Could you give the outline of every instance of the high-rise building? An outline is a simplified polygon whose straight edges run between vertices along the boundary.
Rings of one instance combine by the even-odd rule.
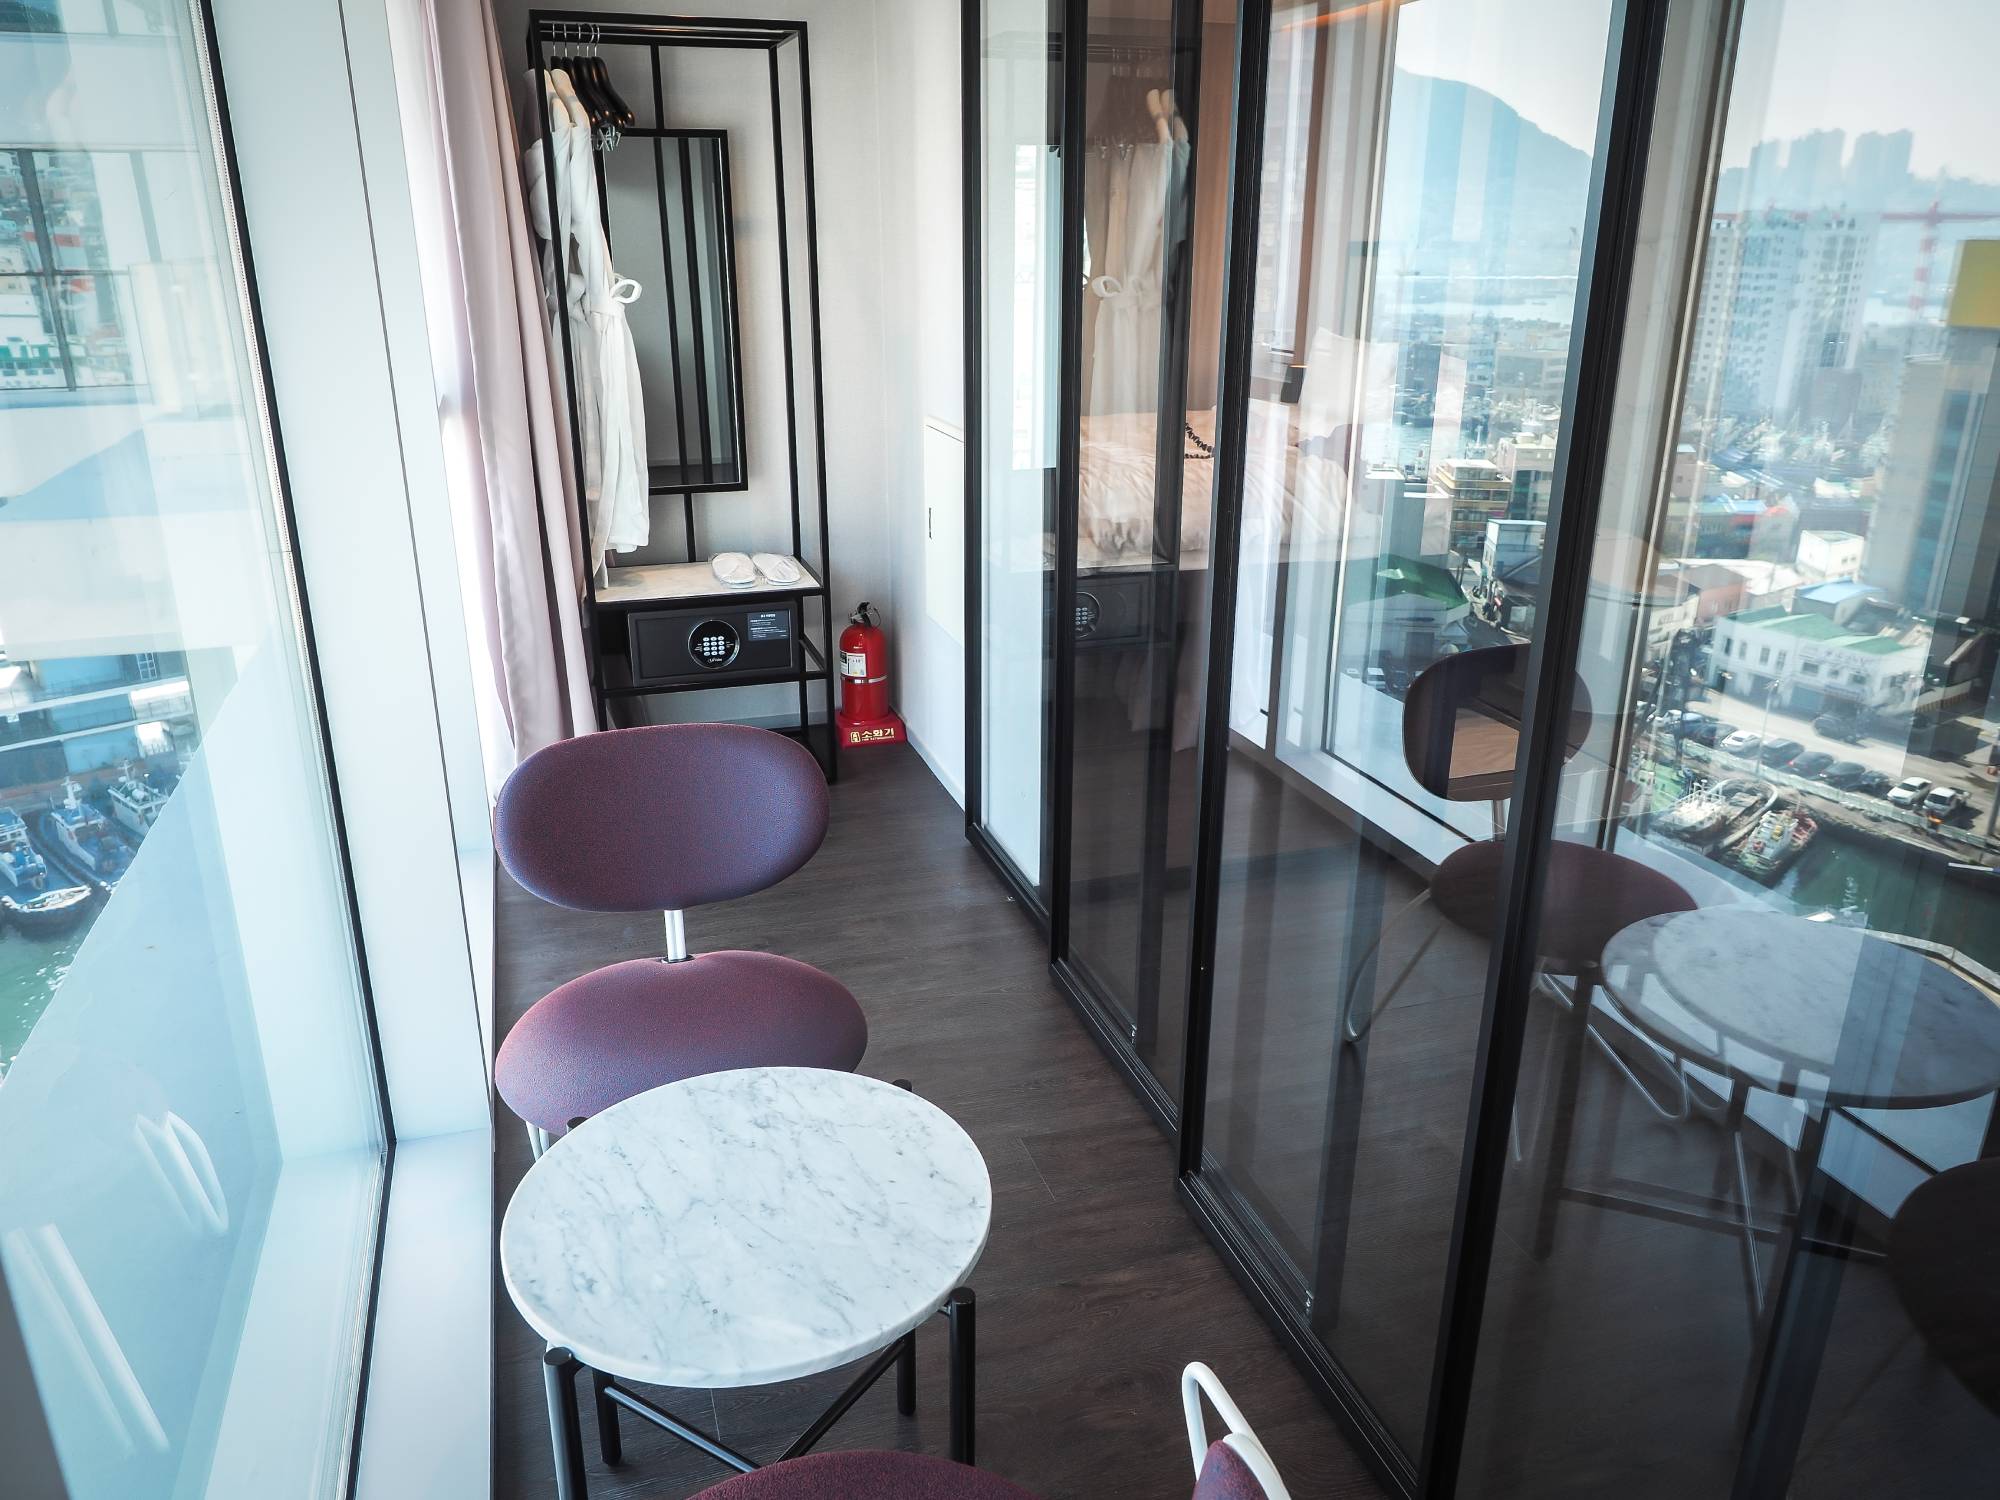
[[[1938,353],[1910,359],[1906,368],[1862,574],[1917,613],[2000,623],[2000,400],[2000,240],[1968,241],[1961,249],[1953,290],[1947,305],[1943,346]]]
[[[1501,440],[1495,451],[1495,465],[1509,485],[1508,516],[1515,519],[1545,521],[1550,510],[1557,443],[1555,435],[1523,432]]]
[[[1845,131],[1833,129],[1812,131],[1792,141],[1780,181],[1778,200],[1780,206],[1796,210],[1820,208],[1838,204],[1843,196],[1843,168],[1845,153]]]
[[[1829,211],[1764,210],[1740,214],[1718,214],[1713,217],[1690,362],[1690,404],[1694,409],[1730,417],[1786,419],[1814,397],[1822,372],[1853,369],[1858,354],[1868,266],[1877,225],[1874,217]]]
[[[1434,464],[1430,478],[1430,495],[1449,512],[1449,547],[1463,557],[1476,557],[1484,551],[1487,521],[1507,517],[1512,485],[1495,464],[1483,460],[1447,459]]]
[[[1909,129],[1892,132],[1865,132],[1856,137],[1846,172],[1848,202],[1855,207],[1879,210],[1890,206],[1894,196],[1908,182],[1914,135]]]

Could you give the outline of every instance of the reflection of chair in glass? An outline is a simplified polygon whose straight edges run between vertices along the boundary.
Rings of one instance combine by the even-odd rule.
[[[1448,656],[1426,669],[1411,684],[1403,711],[1403,744],[1406,764],[1420,787],[1448,801],[1493,801],[1497,834],[1454,851],[1436,868],[1427,890],[1388,921],[1350,976],[1341,1001],[1342,1026],[1349,1041],[1360,1041],[1447,926],[1455,926],[1485,940],[1494,936],[1504,896],[1505,868],[1498,804],[1511,794],[1527,682],[1528,646],[1511,644]],[[1545,880],[1540,945],[1543,974],[1576,979],[1580,990],[1574,1002],[1587,1008],[1603,947],[1613,935],[1643,917],[1694,909],[1695,903],[1675,882],[1645,865],[1595,845],[1559,840],[1552,844]],[[1444,919],[1420,944],[1358,1023],[1352,1015],[1356,993],[1390,930],[1427,903]],[[1578,679],[1561,751],[1565,762],[1577,755],[1591,727],[1590,698]]]

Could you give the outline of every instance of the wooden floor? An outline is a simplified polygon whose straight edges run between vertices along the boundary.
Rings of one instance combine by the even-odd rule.
[[[898,746],[845,756],[828,843],[806,869],[769,893],[689,914],[691,945],[775,950],[819,965],[848,983],[867,1009],[872,1033],[864,1073],[909,1079],[963,1124],[985,1153],[996,1195],[990,1246],[973,1280],[980,1297],[979,1462],[1050,1500],[1174,1500],[1190,1488],[1175,1379],[1186,1360],[1205,1359],[1222,1375],[1272,1451],[1295,1496],[1326,1500],[1383,1494],[1176,1199],[1171,1150],[1048,979],[1043,941],[963,839],[960,811],[912,753]],[[657,918],[588,915],[555,910],[508,886],[500,903],[500,1007],[503,1028],[547,989],[593,966],[657,951]],[[496,1284],[497,1500],[552,1495],[553,1481],[537,1341]],[[837,1374],[783,1387],[739,1392],[662,1394],[665,1403],[755,1456],[779,1451],[845,1381]],[[852,1410],[825,1445],[945,1450],[942,1324],[923,1336],[919,1413],[901,1420],[886,1382]],[[627,1423],[626,1463],[614,1472],[597,1463],[586,1402],[593,1497],[682,1497],[726,1476],[696,1451]],[[501,1130],[497,1185],[503,1203],[528,1163],[526,1134],[509,1118]]]

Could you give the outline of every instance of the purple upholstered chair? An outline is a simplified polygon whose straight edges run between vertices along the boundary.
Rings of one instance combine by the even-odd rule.
[[[761,952],[688,953],[683,915],[686,908],[750,894],[775,884],[801,867],[822,844],[828,824],[828,788],[810,752],[783,736],[746,726],[691,724],[606,731],[550,745],[521,763],[502,789],[495,816],[496,848],[519,884],[550,903],[587,911],[665,912],[665,956],[611,964],[566,983],[537,1002],[511,1029],[496,1056],[495,1085],[510,1108],[527,1122],[538,1153],[572,1123],[642,1091],[688,1077],[747,1066],[808,1066],[852,1070],[867,1047],[866,1019],[847,988],[809,964]]]
[[[1418,785],[1445,801],[1492,801],[1496,836],[1454,849],[1437,867],[1427,890],[1388,920],[1350,974],[1340,1005],[1348,1041],[1360,1041],[1445,927],[1426,936],[1364,1017],[1356,1020],[1354,1001],[1376,951],[1391,929],[1428,903],[1449,923],[1489,940],[1497,928],[1506,886],[1501,805],[1511,794],[1527,688],[1528,646],[1511,644],[1446,656],[1419,674],[1408,690],[1402,715],[1405,762]],[[1598,959],[1611,937],[1642,917],[1692,910],[1696,903],[1676,882],[1642,863],[1594,845],[1558,839],[1550,847],[1541,939],[1543,972],[1580,979],[1587,986],[1596,980]],[[1576,678],[1561,753],[1566,763],[1580,751],[1592,728],[1592,707],[1584,681]]]
[[[857,1451],[817,1454],[774,1464],[701,1491],[696,1500],[1036,1500],[1031,1494],[991,1474],[938,1458],[903,1452]],[[1205,1364],[1193,1363],[1183,1372],[1182,1391],[1196,1480],[1192,1500],[1290,1500],[1274,1464],[1213,1372]],[[1200,1406],[1206,1393],[1230,1431],[1212,1443],[1208,1442]]]

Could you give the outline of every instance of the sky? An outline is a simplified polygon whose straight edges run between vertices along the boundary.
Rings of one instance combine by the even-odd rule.
[[[1996,128],[1996,60],[2000,60],[2000,0],[1748,0],[1733,87],[1724,164],[1741,164],[1759,139],[1787,140],[1815,129],[1839,128],[1851,139],[1863,131],[1914,131],[1913,171],[1926,176],[1944,165],[1960,175],[2000,182],[2000,128]],[[1586,150],[1593,144],[1611,0],[1409,0],[1401,12],[1397,62],[1407,70],[1461,80],[1493,93],[1547,132]]]

